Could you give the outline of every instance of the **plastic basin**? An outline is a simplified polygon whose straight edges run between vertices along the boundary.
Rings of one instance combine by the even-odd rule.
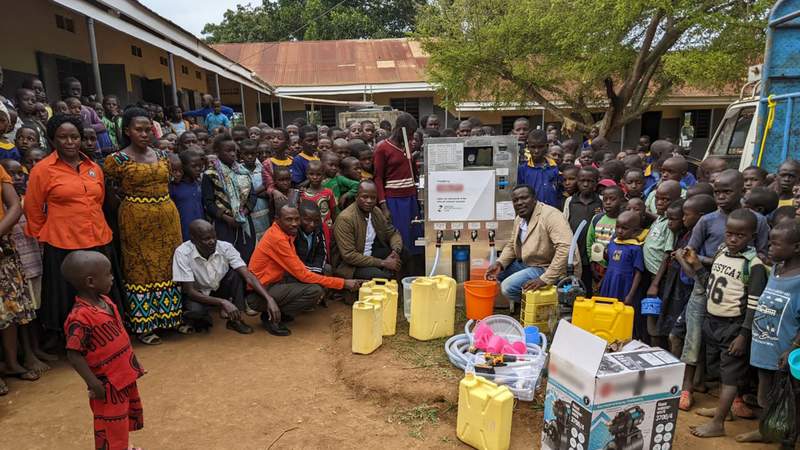
[[[788,364],[790,368],[790,371],[793,377],[800,380],[800,349],[795,349],[789,354],[788,359]]]

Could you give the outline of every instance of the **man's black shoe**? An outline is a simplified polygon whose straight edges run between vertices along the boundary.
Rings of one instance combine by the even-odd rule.
[[[253,333],[253,328],[241,321],[228,320],[226,326],[227,329],[236,331],[241,334],[249,334]]]
[[[283,323],[275,324],[270,321],[264,321],[262,323],[265,330],[271,334],[277,336],[290,336],[291,332]]]

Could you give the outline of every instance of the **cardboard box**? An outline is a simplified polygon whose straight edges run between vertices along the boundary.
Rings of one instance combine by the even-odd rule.
[[[606,353],[606,341],[562,320],[558,326],[550,351],[544,413],[545,422],[542,435],[542,450],[671,450],[675,434],[679,399],[685,365],[664,349],[640,346],[634,350]]]

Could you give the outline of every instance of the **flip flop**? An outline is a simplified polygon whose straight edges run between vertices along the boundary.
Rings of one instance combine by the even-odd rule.
[[[182,324],[177,328],[177,332],[180,334],[185,335],[193,334],[195,331],[194,327],[190,325],[186,324]]]
[[[679,409],[685,411],[689,411],[691,408],[693,403],[693,399],[690,391],[683,390],[680,395],[679,405]]]
[[[150,333],[145,335],[138,335],[137,338],[141,343],[148,345],[160,345],[162,342],[159,336],[153,333]]]

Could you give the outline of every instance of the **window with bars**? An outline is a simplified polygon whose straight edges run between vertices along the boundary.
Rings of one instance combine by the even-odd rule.
[[[320,125],[326,125],[331,127],[336,125],[336,113],[335,106],[331,105],[314,105],[313,110],[319,113]],[[305,107],[306,111],[311,111],[311,105],[306,103]]]
[[[56,24],[57,28],[73,33],[75,33],[74,23],[73,19],[57,14],[55,16]]]
[[[168,60],[167,58],[162,56],[161,58],[160,56],[160,64],[164,66],[168,66]]]
[[[183,65],[181,67],[181,72],[183,75],[187,75],[189,74],[189,70],[187,66]]]
[[[689,111],[690,115],[690,122],[694,129],[694,138],[702,139],[706,139],[710,137],[711,119],[711,109],[704,109],[702,110],[697,110]]]
[[[142,49],[139,47],[135,45],[131,45],[131,51],[132,55],[142,58]]]
[[[199,71],[195,71],[195,75],[197,79],[202,79],[202,73]]]
[[[419,98],[398,98],[394,99],[390,99],[390,104],[393,109],[395,109],[406,112],[412,115],[415,119],[419,120]]]

